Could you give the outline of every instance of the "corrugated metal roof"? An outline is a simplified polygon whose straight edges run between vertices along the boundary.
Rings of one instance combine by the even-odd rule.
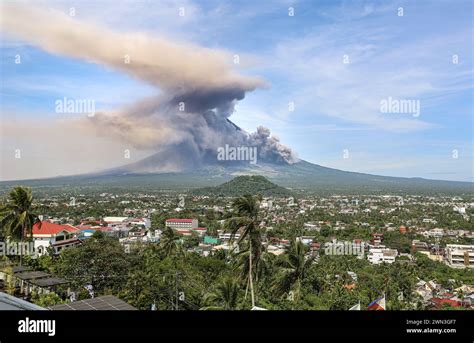
[[[118,298],[112,295],[103,296],[84,300],[66,304],[56,305],[48,308],[54,310],[136,310],[136,308],[132,306]]]

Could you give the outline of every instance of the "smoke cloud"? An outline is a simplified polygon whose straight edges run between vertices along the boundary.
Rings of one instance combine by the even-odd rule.
[[[223,51],[207,49],[189,44],[180,44],[163,39],[153,38],[143,34],[123,34],[89,23],[79,22],[61,12],[4,2],[1,6],[3,14],[0,26],[2,30],[51,53],[64,55],[107,66],[157,87],[157,96],[141,100],[115,112],[101,112],[92,117],[84,118],[82,125],[89,125],[98,132],[126,142],[139,149],[158,151],[163,156],[188,156],[192,154],[193,166],[214,157],[218,147],[226,144],[256,146],[260,161],[294,163],[297,159],[291,149],[282,145],[276,137],[271,136],[269,129],[260,126],[255,133],[249,134],[235,126],[228,118],[232,115],[236,103],[244,98],[247,93],[266,86],[261,78],[238,75],[231,67],[232,56]],[[163,154],[168,148],[168,154]]]

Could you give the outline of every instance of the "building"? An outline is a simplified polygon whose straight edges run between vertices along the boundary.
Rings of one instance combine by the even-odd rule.
[[[300,236],[302,237],[298,237],[297,240],[301,241],[302,243],[306,245],[311,245],[309,244],[313,243],[314,237],[310,236]]]
[[[148,218],[133,218],[129,220],[129,223],[133,226],[142,226],[146,228],[147,229],[151,228],[151,220]]]
[[[15,311],[22,310],[26,310],[30,311],[35,310],[46,310],[46,308],[44,308],[24,300],[10,295],[2,292],[0,292],[0,311],[11,310]]]
[[[85,311],[83,310],[92,311],[123,311],[138,310],[129,304],[118,298],[112,295],[106,295],[102,296],[93,298],[60,305],[51,306],[47,309],[55,311],[66,311],[70,310],[75,311]]]
[[[424,235],[425,237],[436,238],[442,238],[444,235],[444,230],[439,228],[437,228],[427,231],[425,231],[421,234]]]
[[[221,232],[220,234],[219,232],[219,237],[218,237],[220,241],[224,242],[228,242],[232,238],[232,234],[228,232]],[[240,239],[240,233],[236,233],[233,238],[236,242],[237,241]]]
[[[183,229],[187,230],[196,229],[198,228],[198,220],[196,219],[188,219],[170,218],[172,219],[167,219],[165,222],[165,226],[174,229],[179,230]]]
[[[321,229],[319,225],[318,225],[310,222],[308,223],[304,223],[304,229],[309,231],[313,231],[320,232],[320,228]]]
[[[77,228],[68,224],[57,224],[51,223],[47,221],[42,221],[41,224],[37,223],[33,226],[32,231],[32,236],[34,244],[34,248],[36,252],[46,252],[46,248],[54,245],[59,242],[71,239],[80,231]]]
[[[413,240],[412,243],[412,250],[413,252],[420,251],[418,252],[424,251],[428,251],[429,253],[429,245],[425,242],[418,240]]]
[[[398,253],[398,251],[394,249],[384,248],[373,248],[371,249],[370,249],[367,258],[368,256],[368,261],[372,264],[391,263],[395,262],[395,258],[397,257]]]
[[[383,241],[383,234],[381,233],[373,233],[372,235],[371,244],[375,246],[380,246]]]
[[[474,268],[474,245],[447,244],[445,249],[446,263],[450,266],[454,268]]]

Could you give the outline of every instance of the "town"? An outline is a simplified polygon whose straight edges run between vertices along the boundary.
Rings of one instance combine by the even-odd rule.
[[[23,239],[31,243],[33,251],[20,258],[3,253],[0,277],[0,293],[44,308],[57,309],[74,308],[74,303],[112,295],[125,306],[142,310],[165,309],[185,310],[190,309],[365,309],[374,299],[383,298],[383,309],[425,309],[474,308],[474,200],[472,196],[436,195],[324,195],[296,192],[294,196],[216,196],[169,190],[133,192],[68,192],[38,192],[32,210],[39,218]],[[238,205],[238,199],[254,205],[251,223],[243,221]],[[2,204],[7,207],[11,200],[6,193]],[[3,230],[3,244],[10,239]],[[222,291],[227,288],[233,295]],[[255,271],[248,271],[251,264]]]

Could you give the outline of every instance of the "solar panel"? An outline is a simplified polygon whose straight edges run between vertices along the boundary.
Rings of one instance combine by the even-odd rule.
[[[137,310],[133,306],[112,295],[105,296],[89,299],[84,300],[71,303],[58,305],[50,307],[51,310],[108,310]]]

